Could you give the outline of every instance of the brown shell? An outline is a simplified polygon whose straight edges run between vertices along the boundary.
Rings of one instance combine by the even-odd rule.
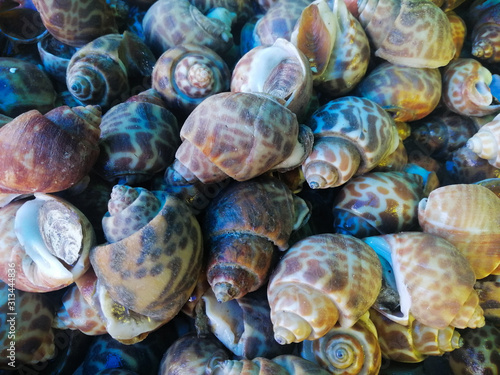
[[[4,126],[0,130],[0,192],[9,193],[57,192],[71,187],[88,174],[96,161],[99,154],[99,148],[97,144],[100,133],[101,112],[99,108],[91,106],[70,108],[66,105],[54,109],[43,115],[35,109],[20,115]]]

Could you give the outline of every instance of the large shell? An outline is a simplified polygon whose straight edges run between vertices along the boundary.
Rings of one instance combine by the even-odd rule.
[[[441,75],[439,69],[423,68],[418,68],[395,65],[388,62],[383,62],[370,72],[367,75],[356,88],[356,94],[369,99],[373,101],[391,113],[395,121],[400,121],[407,122],[421,119],[430,114],[438,105],[441,97],[442,83]],[[411,90],[407,89],[411,86]]]
[[[119,181],[126,184],[136,184],[148,180],[155,174],[164,170],[173,161],[175,153],[180,142],[178,121],[167,108],[156,92],[151,89],[131,97],[126,101],[111,108],[102,118],[100,127],[101,131],[99,145],[101,152],[93,170],[110,182]]]
[[[483,116],[500,112],[500,104],[496,104],[490,86],[500,79],[498,76],[494,75],[477,60],[469,58],[458,58],[447,65],[443,71],[443,82],[442,99],[447,108],[456,113],[468,116]]]
[[[354,14],[359,14],[359,19],[374,48],[375,55],[395,64],[414,67],[435,68],[447,65],[454,56],[455,50],[450,22],[444,12],[437,6],[429,0],[360,0],[354,8]],[[356,1],[347,1],[352,4]]]
[[[169,108],[189,114],[194,108],[206,98],[217,93],[229,90],[230,82],[230,72],[226,63],[218,54],[208,47],[191,43],[183,43],[170,48],[160,56],[154,67],[152,75],[152,86],[161,96]]]
[[[29,111],[17,117],[0,129],[0,192],[9,193],[57,192],[71,187],[88,174],[96,161],[99,153],[98,141],[100,133],[101,112],[99,108],[91,106],[70,108],[66,105],[54,109],[43,115],[36,110]]]
[[[401,324],[408,325],[410,312],[419,322],[434,328],[443,329],[449,326],[460,328],[470,327],[474,328],[484,325],[484,315],[479,303],[477,292],[473,289],[475,278],[474,272],[467,260],[451,243],[440,237],[422,232],[403,232],[371,237],[367,237],[363,240],[373,248],[378,254],[384,270],[384,282],[381,294],[373,307],[392,320]]]
[[[477,279],[481,279],[492,273],[500,264],[500,199],[489,189],[480,185],[472,184],[455,184],[441,187],[430,193],[429,197],[422,200],[419,205],[419,224],[425,232],[434,234],[444,238],[453,244],[469,262]]]
[[[287,343],[318,339],[326,334],[337,322],[344,327],[351,327],[368,309],[375,301],[380,290],[382,279],[382,271],[379,260],[373,250],[361,241],[353,237],[340,234],[321,234],[308,237],[294,244],[281,259],[272,274],[268,286],[268,298],[271,309],[271,319],[273,323],[275,339],[280,343]]]
[[[300,198],[294,195],[282,181],[271,177],[259,177],[249,181],[233,182],[212,201],[205,211],[204,228],[204,237],[207,244],[207,278],[218,300],[222,302],[241,297],[247,293],[259,289],[267,280],[273,263],[276,247],[283,251],[288,249],[288,241],[293,230],[302,226],[309,217],[310,212],[306,203]]]
[[[78,209],[63,199],[46,194],[36,193],[35,199],[14,201],[0,209],[1,225],[1,234],[0,251],[2,260],[0,271],[0,279],[7,280],[8,270],[7,263],[14,263],[16,272],[16,288],[24,291],[45,292],[60,289],[69,285],[85,273],[89,266],[89,251],[95,244],[95,234],[89,221]]]
[[[155,197],[148,197],[147,191],[137,195],[137,203],[133,193],[128,191],[134,188],[115,186],[110,201],[110,221],[115,223],[112,232],[117,235],[114,242],[101,245],[93,248],[90,255],[90,260],[99,280],[109,293],[112,299],[126,308],[155,319],[170,320],[178,313],[191,294],[196,284],[201,267],[202,249],[201,230],[197,220],[185,204],[178,199],[167,194],[155,194],[158,201],[158,211],[154,210]],[[130,228],[125,227],[137,211],[141,212],[140,218],[143,223],[133,219]],[[134,203],[138,208],[130,207]],[[146,215],[150,217],[142,219]]]
[[[247,93],[230,93],[216,94],[205,99],[188,117],[184,123],[180,134],[183,141],[177,151],[173,168],[189,182],[201,181],[205,183],[219,182],[229,177],[239,181],[247,180],[273,169],[292,169],[301,164],[310,151],[312,134],[306,127],[299,127],[295,114],[267,94]]]
[[[480,157],[487,160],[492,165],[497,168],[500,168],[500,113],[491,121],[481,127],[467,142],[466,146],[474,152]]]
[[[383,159],[398,148],[399,140],[398,132],[394,121],[387,112],[374,102],[368,99],[351,96],[346,96],[329,102],[316,110],[306,123],[313,131],[315,139],[312,151],[302,165],[304,175],[310,187],[315,188],[325,188],[338,186],[344,184],[354,175],[366,173],[372,169]]]

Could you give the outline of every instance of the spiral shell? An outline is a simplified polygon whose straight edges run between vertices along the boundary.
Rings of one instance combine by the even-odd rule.
[[[55,0],[32,0],[40,14],[42,22],[50,33],[57,39],[63,43],[76,47],[81,47],[99,37],[108,34],[118,32],[117,18],[121,12],[126,14],[126,5],[118,0],[109,1],[101,0],[86,0],[63,3]]]
[[[480,185],[470,184],[458,184],[440,187],[432,192],[428,198],[424,198],[419,204],[418,212],[420,225],[425,232],[434,234],[444,238],[453,244],[469,262],[477,279],[481,279],[492,273],[500,264],[500,199],[489,189]]]
[[[302,52],[291,43],[279,37],[271,46],[258,46],[252,49],[240,58],[233,70],[231,81],[231,92],[263,92],[274,96],[285,101],[285,106],[293,112],[300,118],[304,115],[312,95],[312,76],[308,61]]]
[[[151,89],[131,97],[126,101],[111,108],[102,118],[100,127],[101,133],[99,142],[100,154],[94,167],[94,171],[110,182],[119,181],[126,184],[136,184],[150,179],[153,175],[162,171],[174,160],[175,151],[180,143],[179,126],[176,118],[165,106],[157,92]]]
[[[346,328],[336,325],[324,336],[314,341],[306,340],[302,342],[301,355],[302,357],[318,364],[332,373],[341,373],[347,375],[363,374],[370,375],[378,374],[381,367],[381,362],[382,358],[380,346],[377,339],[378,335],[375,327],[371,321],[368,313],[360,319],[350,328]]]
[[[363,238],[363,240],[375,250],[379,257],[384,269],[384,281],[382,290],[379,297],[373,307],[390,319],[404,325],[408,325],[410,313],[420,322],[433,328],[444,329],[449,326],[460,328],[474,328],[484,326],[484,317],[477,293],[473,288],[475,281],[474,271],[467,260],[457,248],[443,238],[431,234],[419,232],[403,232]],[[396,294],[395,299],[392,293]]]
[[[382,279],[382,271],[379,260],[373,250],[361,241],[353,237],[340,234],[321,234],[308,237],[294,244],[281,259],[271,275],[268,287],[268,298],[271,309],[271,319],[273,323],[275,339],[281,344],[317,339],[323,336],[338,322],[343,327],[352,327],[375,301],[380,290]]]
[[[440,356],[461,347],[463,344],[460,334],[455,328],[449,326],[444,329],[438,329],[427,326],[416,320],[410,314],[408,326],[404,326],[389,319],[374,309],[370,309],[370,316],[371,320],[375,326],[378,334],[378,340],[383,356],[391,360],[408,363],[415,363],[420,362],[429,356]]]
[[[300,165],[310,151],[312,143],[312,133],[304,126],[299,127],[295,114],[268,95],[253,93],[230,93],[216,94],[207,98],[194,109],[184,123],[180,134],[182,142],[177,151],[173,167],[189,183],[199,180],[204,183],[212,183],[221,181],[229,177],[239,181],[247,180],[271,170],[288,170]]]
[[[383,62],[377,66],[365,77],[356,88],[355,93],[362,97],[372,100],[386,110],[390,112],[395,121],[409,122],[421,119],[428,115],[436,108],[440,101],[442,88],[441,75],[439,69],[423,68],[419,68],[395,65],[388,62]],[[413,87],[409,91],[408,87]]]
[[[99,153],[98,141],[100,133],[101,110],[96,107],[90,106],[84,107],[80,106],[72,108],[62,106],[54,109],[43,115],[36,110],[29,111],[17,117],[0,129],[0,193],[10,193],[57,192],[71,187],[88,174],[96,161]]]
[[[354,175],[366,173],[372,169],[383,159],[398,148],[399,140],[397,129],[393,120],[379,105],[368,99],[351,96],[346,96],[329,102],[315,111],[306,124],[312,129],[315,139],[312,151],[302,165],[302,170],[310,188],[325,188],[338,186],[344,184]]]
[[[475,57],[485,62],[492,63],[496,63],[500,62],[500,6],[496,1],[476,0],[471,5],[469,9],[469,17],[472,24],[471,39],[472,43],[471,50],[471,54]]]
[[[201,267],[202,247],[200,226],[185,204],[175,197],[165,194],[154,194],[142,189],[133,193],[133,188],[117,185],[113,190],[108,207],[110,211],[106,218],[110,223],[111,231],[104,233],[107,237],[111,235],[112,242],[94,247],[90,255],[91,263],[99,280],[114,301],[133,311],[158,320],[170,320],[177,314],[188,299],[196,284]]]
[[[480,157],[487,160],[492,165],[497,168],[500,168],[500,113],[494,119],[483,126],[467,141],[466,146]]]
[[[450,23],[445,13],[437,6],[429,0],[418,1],[410,0],[359,0],[356,5],[356,1],[348,1],[355,4],[353,14],[359,14],[358,18],[373,46],[375,55],[395,64],[413,67],[430,68],[435,68],[447,65],[455,54],[455,47]]]
[[[446,168],[453,183],[464,184],[474,183],[489,178],[496,178],[500,177],[500,169],[494,167],[485,159],[480,158],[479,156],[467,147],[464,146],[452,152],[450,158],[446,162]]]
[[[71,95],[78,101],[85,104],[99,105],[105,109],[109,108],[124,99],[130,97],[130,78],[135,77],[150,77],[156,60],[150,49],[146,45],[137,35],[126,30],[123,34],[107,34],[96,39],[82,47],[72,56],[67,68],[66,79],[66,84]]]
[[[217,93],[229,90],[230,82],[230,71],[225,61],[210,48],[201,45],[186,43],[169,48],[159,58],[154,67],[152,75],[152,87],[158,92],[169,107],[188,114],[200,103],[208,97]]]
[[[478,61],[470,58],[459,58],[449,63],[443,70],[443,82],[442,99],[447,108],[456,113],[468,116],[483,116],[500,112],[500,104],[495,104],[490,86],[500,78],[491,74],[491,72]]]

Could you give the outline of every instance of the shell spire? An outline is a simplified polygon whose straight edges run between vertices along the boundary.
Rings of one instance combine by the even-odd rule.
[[[497,168],[500,168],[500,115],[497,115],[493,120],[480,128],[478,132],[467,141],[466,146],[480,157],[487,160],[492,165]]]

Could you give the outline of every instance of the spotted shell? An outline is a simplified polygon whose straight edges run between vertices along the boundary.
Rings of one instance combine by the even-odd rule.
[[[477,60],[470,58],[459,58],[449,63],[444,69],[442,74],[443,82],[442,99],[447,108],[456,113],[468,116],[483,116],[500,112],[500,104],[495,104],[494,97],[490,87],[497,78],[485,67]]]
[[[496,63],[500,62],[500,6],[496,1],[477,0],[471,3],[469,10],[469,20],[472,24],[471,37],[472,44],[471,49],[471,54],[475,57],[485,62],[492,63]]]
[[[474,286],[478,293],[480,301],[480,305],[483,309],[485,318],[487,322],[495,323],[497,326],[500,322],[500,274],[495,275],[491,275],[476,282],[475,286]]]
[[[407,122],[421,119],[430,114],[438,106],[441,96],[442,84],[440,71],[437,69],[425,68],[418,68],[396,65],[387,62],[383,62],[375,67],[372,71],[368,73],[356,88],[355,93],[362,97],[372,100],[390,113],[395,121],[400,121]],[[407,89],[412,86],[412,90]]]
[[[398,233],[369,237],[363,239],[378,255],[384,269],[384,281],[381,293],[373,307],[390,319],[400,324],[408,325],[410,313],[420,322],[433,328],[444,329],[449,326],[460,328],[472,328],[484,326],[484,316],[477,293],[473,288],[475,281],[474,271],[468,261],[457,248],[443,238],[431,234],[419,232],[401,232]]]
[[[452,32],[453,39],[455,46],[455,52],[454,59],[459,58],[461,54],[462,50],[467,34],[467,27],[464,19],[455,12],[451,10],[445,11],[445,13],[450,23]]]
[[[298,374],[325,375],[330,373],[312,362],[295,355],[283,355],[270,359],[263,357],[258,357],[252,360],[245,359],[237,360],[228,360],[218,363],[215,367],[215,373],[223,375],[279,375]]]
[[[98,245],[91,250],[90,260],[97,276],[113,300],[131,310],[158,320],[170,320],[178,313],[191,294],[196,284],[201,267],[202,249],[201,229],[197,220],[181,200],[167,194],[156,194],[159,201],[159,211],[154,213],[151,203],[152,198],[142,199],[140,193],[138,197],[143,203],[141,210],[149,213],[152,218],[142,223],[133,222],[131,227],[118,226],[118,236],[115,242]],[[134,199],[128,199],[128,190],[134,188],[127,187],[116,190],[116,195],[112,195],[110,204],[114,209],[111,213],[113,222],[127,224],[128,207],[134,203]]]
[[[339,234],[321,234],[307,237],[294,244],[280,260],[272,274],[267,288],[275,339],[280,343],[300,342],[304,340],[314,340],[324,336],[338,322],[343,327],[352,327],[376,300],[382,281],[382,271],[379,260],[373,250],[355,237]]]
[[[394,120],[377,104],[369,99],[350,96],[346,96],[331,101],[317,109],[306,123],[312,129],[315,139],[312,151],[302,165],[302,170],[310,188],[326,188],[342,185],[355,175],[365,173],[371,170],[383,159],[398,148],[399,140],[398,132]]]
[[[455,184],[441,187],[431,192],[428,198],[424,198],[419,204],[418,210],[419,222],[424,232],[431,233],[444,238],[453,244],[469,262],[477,279],[481,279],[492,273],[500,264],[500,199],[491,191],[487,188],[476,184]]]

